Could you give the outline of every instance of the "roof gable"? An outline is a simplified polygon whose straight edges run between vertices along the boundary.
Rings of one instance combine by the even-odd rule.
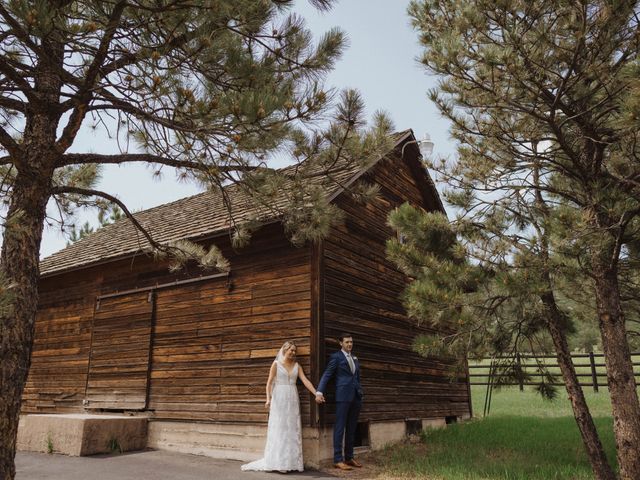
[[[225,204],[222,193],[218,191],[208,191],[135,213],[136,219],[158,243],[166,243],[183,239],[198,240],[228,231],[232,225],[231,217]],[[48,276],[133,255],[149,248],[149,243],[130,221],[126,218],[99,229],[81,240],[43,259],[40,265],[41,276]],[[270,210],[253,202],[249,195],[236,185],[231,185],[225,188],[225,194],[232,199],[233,220],[238,223],[258,217],[273,221],[277,219],[267,217]],[[326,193],[329,199],[333,200],[346,188],[377,163],[378,159],[365,169],[352,165],[345,167],[337,166],[331,173],[334,181]],[[410,130],[395,134],[396,143],[395,148],[402,144],[415,143],[415,138]],[[274,206],[283,207],[287,197],[283,195],[274,200]],[[430,197],[434,195],[437,202],[441,206],[437,193],[434,188],[425,190]],[[424,172],[424,178],[433,185],[428,174]]]

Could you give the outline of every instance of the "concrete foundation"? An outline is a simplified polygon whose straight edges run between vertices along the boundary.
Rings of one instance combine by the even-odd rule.
[[[180,422],[151,421],[149,425],[148,444],[150,448],[222,458],[239,460],[249,462],[262,457],[266,438],[267,426],[204,424]],[[316,428],[312,427],[303,427],[303,454],[305,466],[315,468],[331,464],[333,460],[333,427]],[[369,427],[369,446],[356,448],[356,454],[366,451],[380,449],[389,444],[406,439],[406,425],[404,421],[391,421],[389,422],[370,422]],[[423,423],[425,427],[445,426],[445,419],[424,419]]]
[[[406,437],[405,421],[395,421],[393,422],[380,422],[370,423],[369,428],[370,445],[372,450],[376,450],[381,449],[390,443],[394,443],[402,440]]]
[[[72,414],[32,414],[21,416],[18,431],[17,446],[18,450],[51,453],[58,453],[74,456],[82,456],[115,451],[127,451],[145,449],[147,444],[147,418],[112,415]]]
[[[145,417],[116,415],[67,414],[51,415],[25,415],[21,417],[18,434],[18,450],[57,453],[79,456],[110,452],[114,450],[123,451],[150,448],[248,462],[262,457],[266,438],[267,426],[166,421],[149,420]],[[332,463],[333,449],[333,432],[331,427],[303,427],[303,454],[306,467],[317,468]],[[368,429],[368,445],[356,448],[356,454],[369,450],[378,450],[389,444],[407,439],[407,423],[403,421],[369,422]],[[445,427],[447,422],[443,419],[419,419],[423,428]]]
[[[228,459],[240,460],[247,462],[262,458],[266,439],[267,426],[238,425],[230,424],[206,424],[182,422],[153,421],[149,423],[147,446],[151,448]],[[321,432],[318,428],[303,427],[303,454],[305,465],[317,469],[323,459],[330,459],[332,454],[332,433],[331,429]]]
[[[264,439],[266,427],[260,426],[225,424],[219,424],[180,422],[153,421],[149,424],[147,444],[150,448],[222,458],[246,461],[250,461],[260,458],[264,445]]]
[[[446,421],[443,417],[438,419],[422,419],[423,430],[424,429],[431,428],[445,428],[446,426]]]

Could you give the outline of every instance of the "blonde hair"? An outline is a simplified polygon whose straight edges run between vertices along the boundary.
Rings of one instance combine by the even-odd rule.
[[[281,349],[284,355],[291,347],[295,347],[297,351],[297,346],[294,341],[286,341],[283,345]]]

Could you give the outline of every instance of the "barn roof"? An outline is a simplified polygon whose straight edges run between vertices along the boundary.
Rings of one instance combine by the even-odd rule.
[[[208,191],[135,213],[135,217],[157,242],[164,243],[184,239],[197,240],[222,232],[228,231],[231,226],[231,220],[223,200],[223,195],[218,191]],[[132,255],[149,247],[149,243],[128,219],[122,219],[97,230],[91,234],[42,260],[40,266],[41,275],[46,276]],[[250,201],[250,197],[236,183],[225,187],[225,192],[233,206],[233,217],[236,222],[269,215],[269,210]],[[347,185],[364,173],[362,168],[352,164],[348,166],[335,166],[331,173],[333,181],[327,192],[328,198],[334,198],[342,189],[341,185]],[[393,135],[397,146],[409,137],[414,138],[411,129]],[[274,207],[282,207],[287,198],[284,194],[274,200]],[[372,162],[367,169],[372,167],[376,162]]]

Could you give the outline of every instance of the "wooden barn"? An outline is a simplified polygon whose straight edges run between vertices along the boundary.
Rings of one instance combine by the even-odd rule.
[[[42,261],[39,307],[31,368],[24,396],[18,448],[39,450],[46,442],[57,451],[56,438],[50,439],[52,428],[41,426],[53,420],[122,417],[144,419],[144,442],[149,447],[246,460],[261,457],[267,420],[263,396],[269,367],[283,341],[293,338],[298,345],[299,361],[316,386],[329,354],[337,348],[336,336],[343,330],[354,334],[354,353],[360,358],[365,396],[358,434],[359,445],[378,448],[428,424],[437,425],[471,416],[468,378],[450,379],[443,360],[421,357],[411,351],[412,339],[423,330],[407,317],[398,297],[407,280],[385,257],[385,240],[394,233],[385,223],[390,210],[406,201],[431,211],[443,209],[435,188],[422,164],[412,131],[397,134],[395,148],[364,171],[343,171],[335,174],[344,186],[361,178],[380,186],[380,197],[367,205],[357,203],[337,189],[326,193],[345,214],[344,220],[319,244],[296,248],[285,237],[282,225],[276,220],[259,228],[249,246],[237,252],[230,247],[227,218],[220,196],[207,192],[140,212],[136,217],[160,243],[185,237],[206,245],[216,242],[230,262],[230,273],[207,275],[198,270],[171,274],[166,263],[140,253],[147,244],[127,220],[114,223]],[[305,388],[300,388],[305,460],[311,467],[331,458],[332,400],[319,408]],[[115,438],[121,449],[128,439]],[[45,428],[48,440],[39,439]]]

